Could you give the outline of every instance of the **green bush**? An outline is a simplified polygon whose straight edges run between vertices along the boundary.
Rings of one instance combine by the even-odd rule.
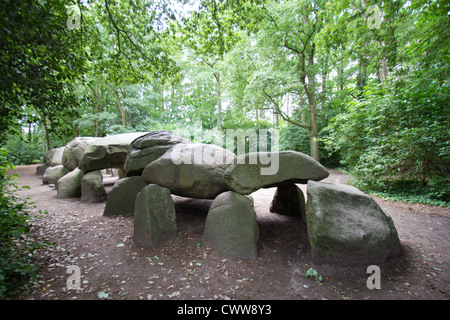
[[[20,198],[17,194],[19,188],[16,184],[17,176],[7,174],[7,170],[14,168],[8,161],[9,155],[5,148],[1,148],[0,151],[0,255],[0,299],[16,294],[27,287],[27,282],[32,278],[36,277],[37,273],[37,266],[34,262],[33,254],[36,249],[41,247],[41,243],[29,237],[30,229],[30,216],[31,204],[26,200]]]
[[[347,103],[345,112],[335,117],[326,129],[329,133],[325,140],[328,150],[339,151],[342,157],[342,164],[348,167],[350,172],[357,180],[358,186],[366,191],[382,192],[414,201],[450,203],[450,133],[448,123],[448,115],[450,96],[450,84],[447,79],[436,78],[434,74],[448,74],[449,65],[436,64],[436,73],[425,72],[422,68],[410,67],[407,73],[403,70],[393,72],[388,82],[383,87],[375,81],[369,82],[362,96]]]
[[[42,149],[42,144],[34,141],[26,141],[19,136],[13,135],[8,135],[6,143],[3,147],[9,150],[9,160],[12,164],[17,165],[27,165],[37,163],[42,163],[44,153]]]

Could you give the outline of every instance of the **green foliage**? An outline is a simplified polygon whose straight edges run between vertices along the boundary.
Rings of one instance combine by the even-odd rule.
[[[308,154],[310,153],[310,140],[308,130],[291,124],[286,125],[280,128],[280,150],[292,150]],[[319,155],[321,163],[328,167],[338,167],[340,164],[340,154],[337,152],[328,152],[325,147],[324,143],[319,143]],[[319,137],[326,137],[328,132],[322,131],[319,133]]]
[[[280,136],[281,136],[280,146],[280,150],[292,150],[304,153],[309,155],[309,135],[307,130],[294,125],[289,124],[282,128]]]
[[[9,162],[15,165],[27,165],[37,163],[41,163],[44,155],[42,148],[42,140],[40,144],[33,141],[28,141],[23,138],[19,136],[9,134],[7,138],[6,143],[4,147],[9,151]]]
[[[34,122],[46,123],[49,128],[50,122],[56,126],[61,120],[62,114],[72,114],[75,101],[71,92],[72,88],[71,83],[83,70],[84,60],[77,44],[80,39],[80,31],[70,32],[66,25],[67,15],[65,6],[66,2],[62,0],[48,1],[26,0],[22,1],[6,0],[0,3],[0,27],[3,35],[0,40],[0,72],[1,76],[0,89],[0,137],[17,126],[17,119],[31,118]]]
[[[318,272],[318,271],[312,268],[310,268],[304,272],[304,277],[309,278],[311,278],[316,284],[321,285],[323,280],[323,278]]]
[[[448,115],[443,111],[449,109],[450,93],[447,80],[426,77],[432,73],[410,67],[407,73],[401,70],[393,73],[392,77],[385,87],[371,83],[366,88],[363,98],[349,103],[347,111],[336,117],[329,128],[330,134],[327,139],[329,149],[340,150],[345,164],[351,167],[351,172],[359,181],[358,186],[366,190],[372,190],[397,193],[408,190],[410,194],[426,194],[432,199],[450,202],[450,188],[449,182],[450,172],[450,136],[448,124]]]
[[[4,298],[10,295],[16,294],[22,290],[27,288],[27,283],[30,278],[35,278],[37,274],[38,268],[34,262],[33,253],[37,248],[41,247],[41,243],[29,237],[30,229],[30,214],[31,206],[27,201],[20,198],[17,193],[19,189],[15,183],[16,176],[7,175],[7,170],[13,168],[8,161],[8,152],[3,147],[0,150],[0,250],[0,299]]]
[[[362,15],[363,9],[356,4],[353,10],[344,10],[342,2],[334,2],[331,7],[342,10],[343,14],[333,18],[335,24],[328,27],[320,36],[336,48],[345,48],[342,58],[349,54],[358,57],[359,64],[356,87],[341,85],[341,89],[351,98],[344,100],[345,108],[332,119],[324,137],[328,150],[340,152],[343,164],[347,165],[351,174],[357,178],[356,185],[364,190],[393,195],[398,198],[430,203],[448,203],[450,199],[450,146],[449,115],[450,56],[448,51],[449,43],[449,27],[448,12],[450,4],[442,1],[427,1],[401,2],[378,4],[383,12],[383,21],[378,29],[367,29]],[[331,36],[343,25],[342,35],[338,37]],[[351,41],[352,35],[357,41]],[[385,66],[379,64],[386,61]]]

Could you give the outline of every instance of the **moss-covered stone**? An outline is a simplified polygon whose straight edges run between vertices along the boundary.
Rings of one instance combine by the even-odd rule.
[[[136,198],[134,217],[134,228],[133,239],[140,245],[147,248],[155,248],[160,246],[167,240],[176,236],[177,229],[176,224],[176,218],[175,207],[169,190],[154,184],[150,184],[141,190]]]
[[[313,258],[318,263],[327,263],[341,265],[352,265],[380,263],[397,256],[400,251],[400,242],[392,218],[386,214],[370,196],[353,187],[344,185],[338,185],[309,181],[307,187],[307,223],[308,235]]]
[[[259,235],[259,229],[256,220],[256,214],[252,206],[251,200],[245,196],[231,191],[220,194],[213,202],[209,210],[205,225],[203,237],[203,243],[223,253],[236,258],[247,259],[257,259],[257,243]]]
[[[135,202],[137,194],[147,185],[140,176],[125,178],[118,180],[110,191],[107,197],[107,201],[105,207],[103,215],[106,216],[133,214],[135,209]]]

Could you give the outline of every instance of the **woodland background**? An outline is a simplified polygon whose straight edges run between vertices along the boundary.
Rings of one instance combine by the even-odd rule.
[[[9,150],[9,161],[15,164],[41,163],[43,153],[50,148],[62,146],[77,136],[98,136],[137,131],[192,129],[195,121],[201,121],[204,129],[280,129],[281,149],[297,150],[310,155],[327,166],[342,167],[354,176],[357,186],[367,191],[379,192],[427,203],[444,203],[449,201],[449,74],[450,5],[448,1],[290,0],[157,0],[51,0],[3,0],[0,5],[0,53],[0,145]]]

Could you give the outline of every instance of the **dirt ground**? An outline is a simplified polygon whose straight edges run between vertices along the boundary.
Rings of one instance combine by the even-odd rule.
[[[79,199],[56,199],[56,188],[41,184],[41,177],[35,175],[35,166],[20,166],[13,172],[19,175],[18,184],[30,186],[29,190],[21,191],[24,197],[30,197],[36,204],[36,217],[33,223],[32,234],[40,239],[56,244],[36,253],[41,267],[41,275],[31,287],[30,292],[15,299],[56,300],[95,300],[102,299],[127,300],[198,299],[279,300],[358,299],[419,299],[448,300],[450,291],[449,247],[450,208],[437,207],[384,200],[374,197],[377,202],[394,220],[402,245],[402,253],[399,258],[379,265],[381,269],[381,289],[368,289],[366,283],[369,276],[367,266],[343,267],[316,264],[312,261],[305,223],[301,220],[270,213],[269,208],[275,189],[261,189],[253,194],[260,232],[259,241],[259,260],[247,261],[230,258],[202,244],[203,227],[211,201],[188,199],[174,196],[177,214],[178,235],[159,249],[151,250],[143,249],[134,243],[131,237],[133,232],[133,216],[102,217],[105,203],[81,203]],[[338,171],[330,169],[331,175],[325,181],[344,184],[348,178]],[[80,272],[80,289],[68,289],[67,281],[73,279],[76,266]],[[314,268],[323,278],[320,284],[304,276],[305,271]],[[106,189],[110,190],[116,178],[105,178]],[[49,214],[37,215],[37,210],[46,210]]]

